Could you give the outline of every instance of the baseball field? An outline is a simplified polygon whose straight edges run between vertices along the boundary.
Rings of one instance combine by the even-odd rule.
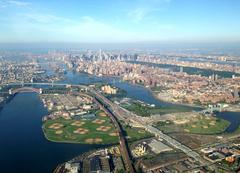
[[[85,119],[77,120],[68,120],[61,118],[54,120],[48,120],[43,124],[42,128],[46,138],[51,141],[56,142],[76,143],[91,144],[103,144],[118,143],[118,134],[115,129],[110,119],[103,113],[98,113],[95,119],[89,120]]]

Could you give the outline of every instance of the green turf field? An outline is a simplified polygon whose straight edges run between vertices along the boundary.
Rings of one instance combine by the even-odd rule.
[[[199,120],[194,122],[188,123],[185,125],[183,125],[183,127],[187,132],[201,134],[216,134],[223,133],[228,126],[229,126],[230,122],[227,121],[223,119],[212,117],[206,117],[202,116],[204,117],[199,118]]]
[[[155,123],[155,127],[166,133],[182,132],[198,134],[207,134],[211,135],[223,133],[225,130],[230,124],[231,123],[221,118],[213,117],[197,116],[196,118],[192,117],[190,121],[184,124],[176,124],[171,121]]]
[[[128,110],[133,112],[140,116],[146,117],[150,116],[154,114],[159,114],[163,115],[164,114],[175,113],[184,112],[188,112],[192,111],[192,108],[188,107],[181,106],[167,107],[161,107],[155,106],[157,107],[151,107],[147,105],[136,102],[131,102],[131,104],[129,105],[123,105],[125,104],[121,105]]]
[[[78,143],[87,143],[91,144],[94,143],[99,144],[103,144],[118,143],[118,136],[116,135],[116,131],[111,121],[108,117],[105,117],[97,116],[95,120],[98,120],[102,123],[98,124],[92,120],[66,120],[62,118],[61,118],[54,120],[49,120],[45,122],[44,123],[42,127],[45,135],[48,140],[56,142]],[[103,126],[107,127],[106,131],[100,130],[96,130],[101,127],[102,126]],[[82,129],[83,133],[84,134],[79,134],[76,129]],[[61,126],[56,129],[52,128],[57,124]],[[74,126],[73,122],[78,123],[80,124]]]

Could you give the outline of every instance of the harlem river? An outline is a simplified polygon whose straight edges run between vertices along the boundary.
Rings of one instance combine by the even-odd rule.
[[[33,93],[22,93],[17,95],[7,103],[3,107],[0,112],[0,172],[7,173],[14,173],[18,172],[25,173],[49,173],[53,171],[57,164],[62,163],[84,152],[85,152],[102,147],[98,145],[68,144],[49,142],[44,136],[41,127],[42,123],[41,118],[48,113],[47,112],[37,94]],[[160,106],[177,106],[177,105],[162,102],[153,97],[149,90],[148,90],[143,87],[130,84],[111,77],[106,78],[90,76],[86,74],[81,74],[70,72],[66,73],[66,80],[60,82],[80,84],[88,84],[102,82],[107,82],[119,87],[127,92],[127,96],[136,99]],[[227,132],[232,132],[240,125],[240,117],[239,113],[231,114],[233,113],[220,113],[219,116],[230,121],[231,125],[227,130]]]

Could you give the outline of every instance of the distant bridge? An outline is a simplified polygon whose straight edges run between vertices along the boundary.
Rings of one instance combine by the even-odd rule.
[[[9,89],[8,94],[13,95],[17,93],[29,92],[33,92],[37,93],[42,94],[43,90],[42,88],[34,88],[37,86],[43,87],[44,86],[52,86],[50,87],[59,86],[68,88],[73,87],[78,87],[84,89],[86,92],[88,89],[88,87],[84,85],[75,85],[64,83],[26,83],[22,82],[20,83],[12,83],[0,84],[0,86],[20,86],[20,88],[13,89]],[[25,87],[26,85],[30,85],[30,87]]]
[[[40,88],[26,87],[21,87],[23,88],[12,89],[14,90],[10,89],[9,92],[10,95],[15,95],[16,93],[20,93],[33,92],[37,93],[42,94],[42,89]]]

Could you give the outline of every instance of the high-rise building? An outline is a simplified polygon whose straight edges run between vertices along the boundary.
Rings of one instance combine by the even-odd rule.
[[[239,92],[238,88],[234,88],[234,97],[235,99],[239,98]]]
[[[99,53],[99,60],[102,60],[102,50],[100,48]]]

